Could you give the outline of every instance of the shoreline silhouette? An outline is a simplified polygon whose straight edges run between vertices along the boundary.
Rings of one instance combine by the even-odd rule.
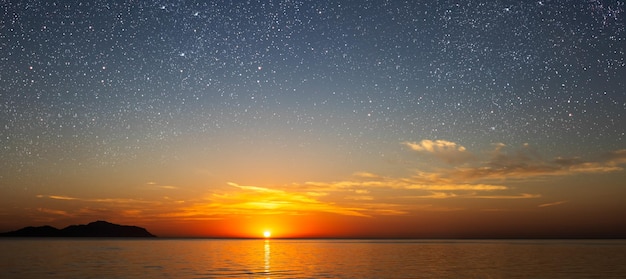
[[[71,225],[62,229],[58,229],[48,225],[36,227],[31,226],[13,231],[2,233],[0,233],[0,237],[156,237],[144,228],[136,226],[121,225],[99,220],[87,224]]]

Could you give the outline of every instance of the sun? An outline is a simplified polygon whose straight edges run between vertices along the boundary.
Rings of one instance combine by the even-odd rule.
[[[263,232],[263,236],[266,238],[270,238],[271,236],[271,231],[267,231],[267,230]]]

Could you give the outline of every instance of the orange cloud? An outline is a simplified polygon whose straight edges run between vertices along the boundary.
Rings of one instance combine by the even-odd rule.
[[[421,176],[424,173],[420,173],[420,176],[412,177],[403,177],[399,178],[378,176],[378,179],[357,180],[349,180],[330,182],[307,182],[297,188],[302,189],[307,189],[312,191],[317,190],[322,190],[326,192],[333,192],[354,191],[358,193],[370,193],[370,189],[385,189],[408,190],[443,191],[486,191],[507,190],[508,187],[501,185],[494,185],[481,183],[473,184],[455,182],[449,179],[425,179]]]
[[[184,210],[195,212],[200,215],[225,215],[240,214],[247,215],[270,214],[287,214],[294,215],[305,214],[311,212],[321,212],[352,216],[369,217],[364,208],[337,205],[333,203],[317,200],[316,198],[323,195],[294,192],[255,186],[245,186],[230,182],[227,184],[243,191],[231,191],[221,194],[214,194],[209,197],[203,202],[197,202],[191,207]]]
[[[161,186],[157,186],[162,189],[174,190],[179,189],[179,187],[168,185],[165,185]]]
[[[150,201],[140,200],[135,199],[115,198],[83,198],[66,196],[54,195],[38,195],[35,197],[42,198],[46,198],[58,200],[77,201],[87,202],[106,203],[110,203],[131,204],[150,203]]]
[[[487,199],[532,199],[542,197],[538,194],[530,194],[526,193],[510,195],[479,195],[476,193],[457,194],[448,192],[432,192],[428,195],[416,196],[410,196],[406,198],[425,199],[445,199],[456,198]]]
[[[540,207],[547,207],[559,205],[569,202],[567,201],[559,201],[557,202],[547,203],[539,205],[537,206]]]
[[[472,198],[487,199],[523,199],[536,198],[540,198],[541,196],[540,194],[536,194],[522,193],[523,194],[513,195],[480,195],[472,196]]]
[[[444,140],[423,140],[420,142],[404,142],[401,144],[408,146],[412,150],[417,152],[430,154],[443,161],[449,164],[454,164],[463,163],[471,160],[473,156],[468,152],[465,147],[453,142],[448,141]]]
[[[45,208],[38,208],[37,210],[40,212],[53,215],[67,216],[71,216],[70,215],[67,211],[53,209]]]
[[[408,146],[413,150],[417,151],[421,151],[433,153],[440,152],[446,152],[450,151],[465,152],[466,148],[453,142],[448,141],[444,140],[434,140],[436,141],[428,140],[423,140],[419,143],[415,142],[404,142],[404,144]]]
[[[65,196],[52,195],[46,196],[42,195],[38,195],[36,196],[40,198],[45,197],[47,197],[51,199],[62,200],[77,200],[77,198]]]

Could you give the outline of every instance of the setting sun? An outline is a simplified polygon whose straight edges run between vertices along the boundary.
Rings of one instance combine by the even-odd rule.
[[[264,230],[263,235],[265,238],[270,238],[271,236],[271,232],[269,231],[265,231]]]

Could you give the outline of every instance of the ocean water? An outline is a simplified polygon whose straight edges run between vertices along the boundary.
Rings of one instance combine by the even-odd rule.
[[[164,239],[37,239],[1,238],[0,243],[0,278],[551,278],[626,278],[626,240],[283,240],[277,239],[263,240]]]

